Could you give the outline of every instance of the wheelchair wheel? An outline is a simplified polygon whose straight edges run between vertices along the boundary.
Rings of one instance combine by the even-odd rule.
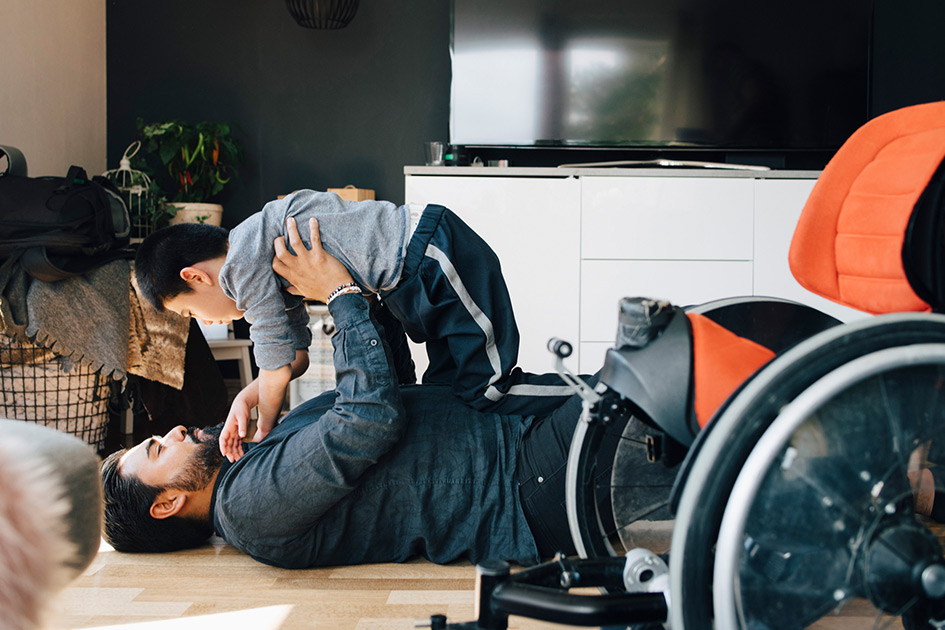
[[[598,422],[588,424],[585,431],[577,433],[571,445],[576,448],[568,463],[575,462],[566,487],[567,497],[575,514],[571,529],[579,557],[596,558],[622,555],[632,548],[645,548],[660,554],[669,550],[672,522],[668,507],[670,495],[678,465],[670,467],[648,461],[646,454],[646,437],[649,427],[635,416],[607,425]]]
[[[927,519],[916,514],[913,488],[925,468],[945,465],[945,317],[926,315],[887,315],[831,329],[798,345],[766,366],[724,407],[691,466],[679,503],[670,566],[672,600],[671,617],[673,628],[802,628],[836,616],[854,617],[853,624],[883,627],[898,617],[907,628],[930,628],[945,615],[945,565],[940,544]]]
[[[643,422],[634,417],[626,426],[622,438],[614,455],[610,486],[613,520],[611,531],[620,543],[620,550],[643,548],[658,554],[669,552],[673,521],[669,508],[670,496],[679,465],[667,466],[660,462],[647,461],[646,435],[652,430]]]
[[[652,422],[641,420],[642,414],[630,415],[635,411],[624,402],[609,398],[601,403],[619,417],[606,423],[595,420],[579,424],[572,442],[566,489],[572,538],[581,557],[601,557],[624,554],[628,549],[643,548],[663,555],[669,550],[673,524],[670,502],[674,482],[682,467],[677,463],[650,462],[647,458],[646,437],[653,434]],[[740,297],[718,300],[686,308],[686,311],[702,314],[737,334],[780,352],[815,334],[839,324],[838,320],[803,304],[772,297]]]
[[[627,417],[626,413],[617,413],[604,423],[599,414],[585,415],[580,419],[571,442],[566,475],[566,502],[571,533],[579,558],[597,558],[624,554],[625,550],[613,525],[611,495],[613,485],[611,478],[615,455],[622,447],[624,428],[636,423],[635,419]],[[605,393],[598,407],[618,404],[612,394]]]

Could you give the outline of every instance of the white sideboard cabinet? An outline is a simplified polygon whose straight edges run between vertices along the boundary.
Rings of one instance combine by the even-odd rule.
[[[807,292],[792,278],[786,258],[794,226],[819,172],[809,171],[727,171],[647,169],[570,169],[463,167],[405,167],[405,189],[407,202],[444,204],[458,214],[488,242],[501,258],[521,334],[520,366],[529,371],[551,371],[554,362],[544,346],[553,335],[573,342],[576,356],[567,365],[584,373],[596,371],[615,336],[618,300],[625,296],[640,295],[666,299],[682,305],[741,295],[762,295],[788,298],[813,305],[847,321],[863,314],[840,307]]]

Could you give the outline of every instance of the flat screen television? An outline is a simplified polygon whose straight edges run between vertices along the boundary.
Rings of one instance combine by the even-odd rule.
[[[476,152],[491,149],[555,149],[562,162],[565,149],[611,149],[611,156],[676,156],[787,165],[799,154],[822,165],[852,132],[869,119],[870,59],[873,7],[872,0],[453,0],[450,142]]]

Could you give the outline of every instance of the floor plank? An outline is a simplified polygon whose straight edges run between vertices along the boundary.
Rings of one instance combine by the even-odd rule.
[[[304,570],[284,570],[260,564],[217,538],[213,544],[200,549],[168,554],[120,554],[104,543],[92,565],[51,603],[47,626],[51,630],[74,630],[109,627],[133,628],[137,630],[211,630],[215,628],[265,630],[414,630],[418,621],[428,620],[431,614],[446,614],[451,622],[474,620],[475,567],[466,561],[443,566],[417,559],[401,564],[384,564]],[[570,627],[514,617],[510,619],[510,628],[521,630],[562,629]]]
[[[259,563],[217,538],[212,544],[199,549],[167,554],[117,554],[105,542],[90,567],[51,603],[46,626],[49,630],[85,630],[104,627],[138,630],[328,630],[405,630],[415,628],[418,621],[428,621],[432,614],[445,614],[452,623],[475,620],[476,567],[465,561],[443,566],[419,559],[400,564],[383,564],[303,570],[282,570]],[[844,630],[885,625],[888,619],[877,620],[875,610],[864,600],[849,600],[811,627],[826,630]],[[574,627],[512,616],[508,626],[514,630],[560,630]],[[944,529],[936,524],[933,529],[942,540]]]

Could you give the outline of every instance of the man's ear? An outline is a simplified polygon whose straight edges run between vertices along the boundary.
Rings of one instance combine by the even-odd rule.
[[[186,493],[180,490],[164,490],[155,499],[150,508],[149,512],[152,518],[159,519],[164,519],[179,514],[184,507],[187,501],[187,497]]]
[[[213,278],[204,270],[195,266],[188,266],[180,270],[180,277],[190,285],[197,284],[212,286],[213,282]]]

